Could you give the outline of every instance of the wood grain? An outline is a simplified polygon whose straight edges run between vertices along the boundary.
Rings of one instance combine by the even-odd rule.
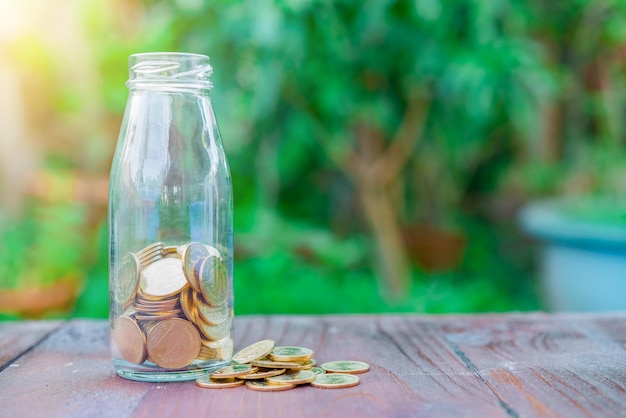
[[[469,368],[476,373],[502,402],[510,407],[509,416],[571,417],[626,416],[626,351],[622,341],[626,335],[626,320],[622,317],[615,318],[610,316],[593,320],[583,315],[555,316],[538,315],[503,318],[493,317],[468,319],[452,326],[446,324],[441,330],[444,337],[459,355],[465,358]],[[603,325],[612,329],[616,333],[603,331]]]
[[[341,359],[363,360],[371,365],[371,371],[361,375],[361,385],[341,390],[319,389],[307,386],[284,392],[266,393],[250,391],[243,387],[217,390],[201,389],[191,382],[165,384],[130,382],[115,375],[108,352],[108,324],[103,321],[74,320],[60,326],[42,340],[33,339],[33,346],[19,358],[19,367],[7,367],[0,374],[0,416],[30,416],[63,417],[68,416],[139,417],[194,416],[265,417],[496,417],[556,417],[625,416],[626,409],[626,314],[586,315],[511,314],[479,316],[254,316],[235,318],[235,346],[239,348],[261,339],[272,338],[280,345],[300,345],[312,348],[319,363]],[[0,326],[3,337],[22,342],[27,328],[37,327],[37,322],[15,328]]]
[[[16,366],[13,362],[19,358],[23,353],[39,343],[43,339],[52,331],[59,326],[60,321],[27,321],[25,322],[0,322],[0,371],[7,367]]]

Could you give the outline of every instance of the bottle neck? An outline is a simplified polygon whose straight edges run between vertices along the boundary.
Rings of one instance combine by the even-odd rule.
[[[131,55],[129,59],[129,79],[126,84],[131,91],[144,90],[167,92],[184,92],[197,93],[208,92],[213,86],[210,77],[213,71],[207,56],[195,54],[179,53],[146,53]]]
[[[147,80],[146,81],[136,82],[133,83],[127,82],[127,86],[131,94],[158,93],[185,93],[208,96],[210,92],[210,87],[209,87],[195,83],[165,83],[161,81],[156,81],[152,82]]]

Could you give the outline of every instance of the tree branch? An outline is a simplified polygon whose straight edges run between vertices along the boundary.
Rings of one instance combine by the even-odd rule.
[[[371,168],[380,186],[387,186],[396,178],[412,156],[412,152],[415,146],[420,139],[430,106],[430,99],[427,99],[417,93],[413,93],[410,98],[401,123],[392,141],[383,154],[376,160]]]

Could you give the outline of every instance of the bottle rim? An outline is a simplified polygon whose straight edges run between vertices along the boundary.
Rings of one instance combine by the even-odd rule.
[[[172,86],[188,88],[201,88],[210,89],[213,85],[210,79],[213,69],[209,62],[210,58],[205,55],[193,53],[173,52],[148,52],[129,55],[129,79],[126,84],[130,88],[145,87]]]

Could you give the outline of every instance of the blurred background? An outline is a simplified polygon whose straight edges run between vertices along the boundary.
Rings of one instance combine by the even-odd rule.
[[[108,316],[107,227],[106,223],[108,174],[127,96],[127,57],[135,52],[178,51],[210,55],[214,68],[212,97],[233,178],[235,209],[235,313],[462,312],[622,309],[626,282],[626,205],[625,97],[626,93],[626,1],[442,0],[260,0],[92,1],[0,0],[0,318]],[[601,287],[608,292],[597,297],[598,306],[587,306],[592,290]],[[568,306],[561,295],[573,288],[579,288]],[[621,279],[599,285],[610,274]],[[618,296],[617,306],[606,302]]]

